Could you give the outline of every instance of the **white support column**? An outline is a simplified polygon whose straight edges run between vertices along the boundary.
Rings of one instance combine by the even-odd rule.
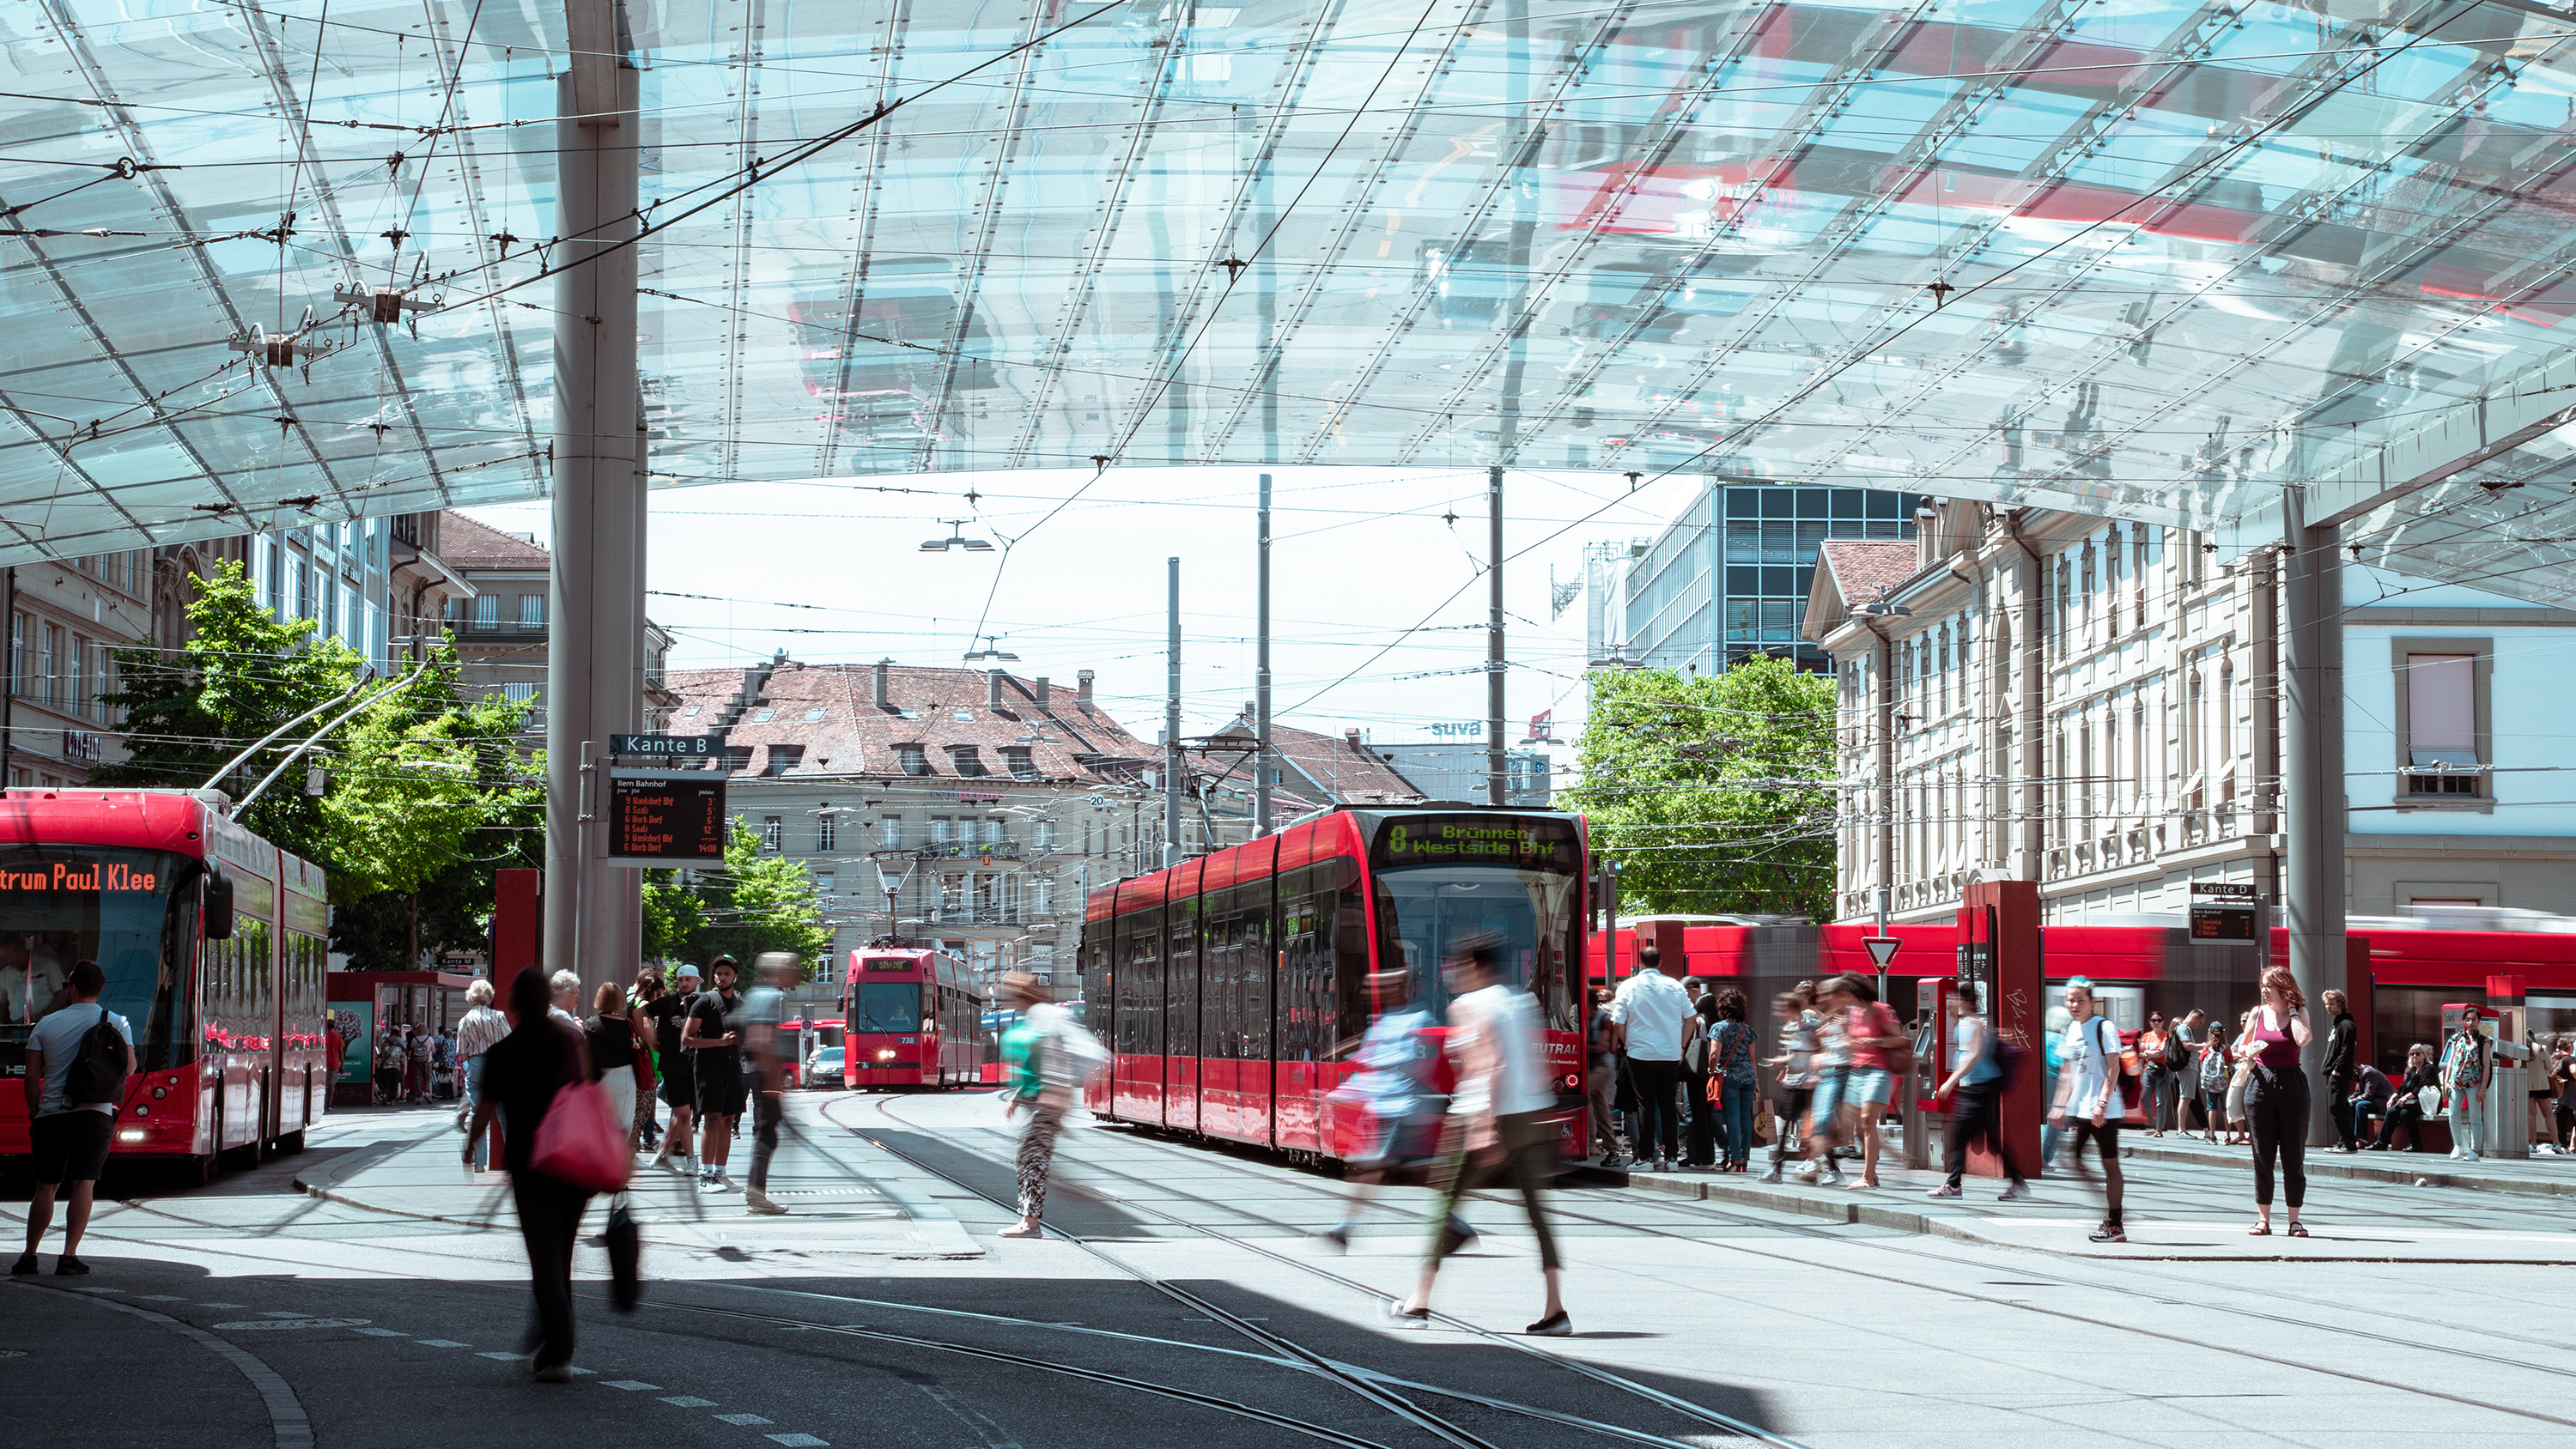
[[[2298,489],[2285,495],[2284,680],[2286,691],[2283,741],[2288,857],[2285,904],[2290,970],[2309,1006],[2315,1030],[2301,1065],[2311,1084],[2309,1146],[2336,1142],[2329,1091],[2321,1070],[2325,1040],[2320,1003],[2324,989],[2342,987],[2346,966],[2346,902],[2342,650],[2339,532],[2334,525],[2306,525]]]
[[[558,87],[557,160],[559,181],[552,512],[553,575],[545,697],[548,782],[543,961],[546,970],[575,969],[587,987],[632,973],[638,947],[636,871],[605,866],[606,825],[593,819],[604,799],[604,754],[610,733],[637,732],[641,723],[645,494],[640,458],[636,300],[637,250],[631,245],[605,250],[635,235],[638,196],[639,74],[615,54],[614,0],[567,0],[574,56]]]

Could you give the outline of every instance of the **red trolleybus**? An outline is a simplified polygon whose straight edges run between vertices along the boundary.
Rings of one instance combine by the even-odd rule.
[[[872,948],[850,952],[842,1002],[845,1081],[850,1088],[949,1087],[981,1083],[981,1001],[959,959],[941,950]]]
[[[215,792],[11,789],[0,795],[0,1074],[23,1079],[32,1021],[52,1006],[74,961],[94,959],[107,975],[103,1004],[126,1018],[137,1036],[137,1067],[112,1145],[113,1154],[172,1162],[201,1180],[222,1157],[250,1166],[271,1150],[296,1151],[324,1108],[331,1073],[323,1042],[327,918],[323,873],[230,821],[225,799]],[[0,1157],[29,1151],[25,1098],[13,1088],[0,1091]]]
[[[1101,1117],[1274,1148],[1301,1160],[1347,1157],[1362,1125],[1329,1099],[1376,1008],[1363,983],[1372,971],[1402,969],[1412,977],[1414,998],[1442,1016],[1449,998],[1439,970],[1453,942],[1478,931],[1500,935],[1502,979],[1537,996],[1556,1091],[1560,1151],[1578,1158],[1585,1148],[1578,993],[1583,982],[1585,842],[1580,820],[1563,812],[1443,805],[1340,808],[1264,838],[1090,894],[1080,954],[1088,1025],[1109,1045],[1113,1062],[1088,1098]]]

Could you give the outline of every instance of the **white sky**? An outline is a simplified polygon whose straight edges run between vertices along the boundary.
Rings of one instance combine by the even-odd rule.
[[[1072,472],[979,473],[663,489],[652,494],[648,611],[676,636],[674,667],[738,666],[782,647],[798,660],[959,666],[990,593],[990,632],[1019,660],[1003,667],[1071,689],[1078,668],[1097,670],[1096,693],[1119,720],[1149,742],[1160,727],[1165,681],[1165,558],[1182,559],[1185,736],[1220,728],[1253,695],[1257,469],[1199,467]],[[1329,734],[1358,725],[1378,744],[1433,742],[1432,723],[1484,718],[1487,605],[1484,470],[1273,468],[1273,709],[1281,722]],[[1516,469],[1505,475],[1506,551],[1529,550],[1506,564],[1509,738],[1519,740],[1530,715],[1554,707],[1557,737],[1570,743],[1581,725],[1584,608],[1580,599],[1549,624],[1549,579],[1579,581],[1583,543],[1649,535],[1694,495],[1698,479],[1676,476],[1635,490],[1618,474]],[[467,509],[491,526],[548,538],[545,503]],[[993,554],[919,552],[963,515],[966,534],[996,543]]]

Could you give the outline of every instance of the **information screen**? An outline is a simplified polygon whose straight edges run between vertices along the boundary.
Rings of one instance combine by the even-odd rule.
[[[2256,910],[2252,905],[2224,906],[2195,904],[2189,910],[2190,939],[2202,941],[2235,941],[2250,942],[2256,939]]]
[[[724,778],[675,772],[623,771],[610,773],[608,860],[612,863],[652,866],[672,866],[722,863],[726,831]]]

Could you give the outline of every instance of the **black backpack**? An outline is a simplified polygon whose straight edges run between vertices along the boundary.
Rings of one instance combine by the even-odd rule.
[[[97,1022],[83,1034],[66,1076],[63,1094],[65,1104],[121,1103],[125,1093],[127,1044],[102,1004]]]

